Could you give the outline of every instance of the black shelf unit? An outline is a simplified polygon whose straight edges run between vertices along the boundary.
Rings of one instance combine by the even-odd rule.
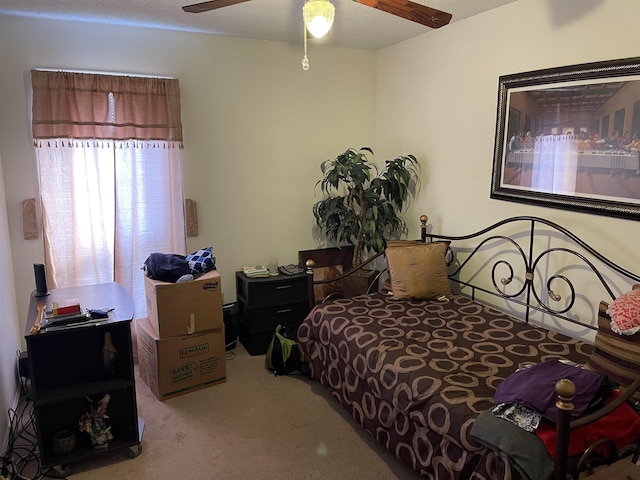
[[[138,417],[131,333],[131,323],[133,316],[133,302],[124,289],[115,283],[53,290],[47,297],[37,297],[32,293],[25,336],[28,352],[30,381],[41,466],[59,468],[65,476],[69,474],[70,464],[118,449],[129,449],[129,457],[136,457],[141,451],[140,442],[143,423]],[[75,326],[41,328],[39,332],[32,334],[31,329],[35,322],[38,302],[47,302],[46,310],[50,309],[52,301],[78,297],[83,308],[104,308],[107,304],[114,309],[109,319],[100,321],[87,321]],[[86,433],[79,431],[79,419],[89,408],[88,397],[97,403],[107,392],[110,396],[107,412],[113,438],[106,449],[94,449]],[[57,454],[53,448],[53,438],[56,433],[63,430],[74,432],[76,439],[76,448],[68,454]],[[117,351],[115,375],[110,375],[104,365],[102,352],[106,333],[110,333],[113,344]]]

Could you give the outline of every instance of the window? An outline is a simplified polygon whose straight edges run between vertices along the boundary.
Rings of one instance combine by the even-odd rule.
[[[128,77],[62,72],[32,71],[34,97],[33,130],[39,166],[44,233],[45,257],[48,284],[55,288],[117,281],[130,292],[134,300],[137,318],[146,315],[142,265],[149,254],[155,252],[186,253],[183,203],[181,155],[182,138],[179,117],[179,94],[176,80],[141,77]],[[173,104],[177,100],[177,113]]]

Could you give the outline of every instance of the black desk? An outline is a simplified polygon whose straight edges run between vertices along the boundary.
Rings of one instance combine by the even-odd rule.
[[[131,323],[134,312],[133,301],[124,288],[114,282],[88,286],[54,289],[45,297],[35,297],[35,291],[31,296],[25,335],[28,350],[31,387],[42,467],[52,466],[60,469],[65,476],[69,474],[68,464],[120,448],[128,448],[130,457],[136,457],[141,451],[140,440],[143,424],[138,418],[137,409],[131,333]],[[81,308],[94,309],[114,308],[109,318],[101,321],[94,320],[63,327],[42,328],[38,334],[31,334],[31,328],[36,321],[38,302],[46,303],[46,310],[50,310],[53,301],[79,299]],[[93,449],[87,434],[78,430],[79,417],[88,409],[87,396],[97,401],[107,392],[111,397],[107,410],[113,438],[107,449]],[[74,432],[76,439],[76,448],[68,454],[58,454],[53,451],[52,442],[53,436],[62,429]],[[111,375],[104,365],[102,352],[106,333],[110,333],[117,352],[115,375]]]
[[[41,297],[35,297],[35,292],[32,292],[28,313],[28,319],[25,332],[25,337],[31,336],[31,327],[34,325],[37,313],[37,306],[40,301],[45,302],[45,310],[51,310],[53,302],[75,298],[79,299],[82,308],[91,309],[100,309],[113,308],[108,322],[132,321],[134,314],[134,306],[133,301],[128,293],[123,287],[113,281],[112,283],[56,289],[51,290],[48,295]],[[53,333],[53,328],[49,333]]]

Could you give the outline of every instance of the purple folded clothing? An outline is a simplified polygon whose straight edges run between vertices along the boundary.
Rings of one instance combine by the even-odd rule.
[[[577,417],[584,413],[594,398],[606,377],[602,374],[556,360],[549,360],[513,373],[498,386],[494,399],[495,405],[520,401],[537,410],[546,418],[554,422],[557,420],[557,409],[555,405],[557,398],[555,386],[559,379],[570,379],[576,385],[576,394],[572,402],[575,406],[571,416]]]

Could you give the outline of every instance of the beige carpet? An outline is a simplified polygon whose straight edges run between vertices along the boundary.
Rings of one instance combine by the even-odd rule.
[[[275,377],[264,368],[264,356],[250,356],[239,343],[232,357],[227,358],[227,383],[162,402],[158,401],[142,381],[137,377],[138,412],[145,421],[142,443],[143,451],[137,458],[129,459],[126,450],[111,452],[97,461],[71,465],[71,480],[98,480],[118,478],[135,479],[298,480],[332,480],[355,479],[388,480],[416,480],[422,477],[397,460],[357,425],[319,383],[297,376]]]

